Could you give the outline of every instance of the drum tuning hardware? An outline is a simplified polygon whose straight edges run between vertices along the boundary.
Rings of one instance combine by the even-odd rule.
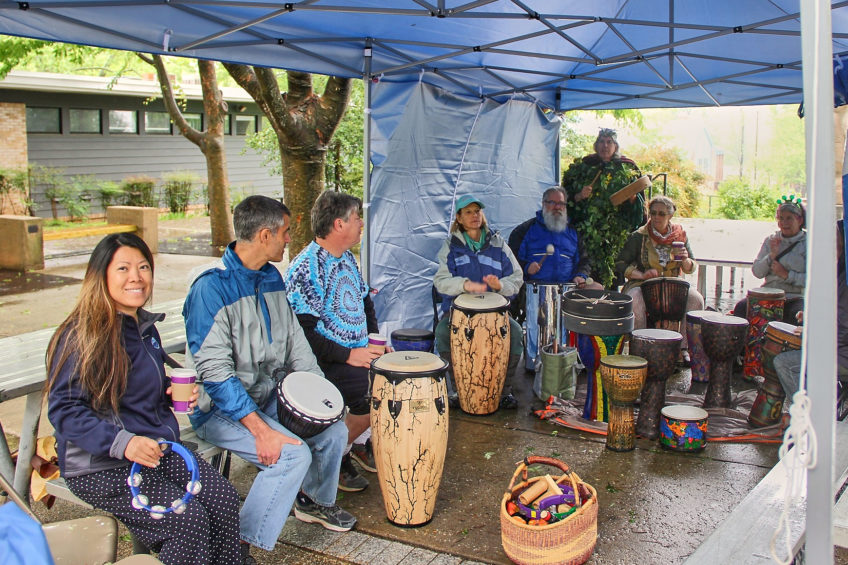
[[[467,341],[471,341],[473,338],[474,333],[474,329],[470,328],[466,328],[465,331],[465,337]]]
[[[435,405],[437,410],[440,415],[444,414],[445,408],[445,401],[444,397],[441,396],[434,399]]]
[[[389,413],[391,414],[392,418],[396,420],[400,413],[402,405],[402,402],[398,401],[390,400],[388,404]]]
[[[372,398],[372,409],[376,411],[377,409],[378,411],[381,403],[381,400],[377,398]]]

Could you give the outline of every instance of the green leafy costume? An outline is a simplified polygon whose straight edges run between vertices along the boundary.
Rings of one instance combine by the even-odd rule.
[[[604,163],[596,153],[574,161],[564,173],[562,184],[568,195],[567,207],[570,221],[577,231],[594,270],[593,277],[606,288],[610,288],[615,280],[614,263],[628,236],[645,222],[645,202],[643,194],[639,193],[633,203],[628,200],[616,207],[610,202],[609,197],[642,175],[636,163],[626,157],[614,158],[608,162]],[[593,181],[600,170],[600,174],[594,183],[591,197],[575,203],[574,196]]]

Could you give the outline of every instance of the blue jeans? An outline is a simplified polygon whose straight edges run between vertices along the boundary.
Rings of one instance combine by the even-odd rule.
[[[790,350],[780,353],[774,357],[773,364],[781,385],[787,397],[787,404],[791,403],[793,395],[798,391],[800,378],[801,360],[802,351],[798,350]]]
[[[285,444],[277,462],[269,466],[259,464],[254,437],[244,425],[223,416],[217,409],[214,414],[196,430],[197,436],[204,440],[221,447],[256,465],[259,469],[239,514],[241,539],[264,550],[273,549],[289,514],[296,495],[300,489],[316,503],[323,506],[334,506],[341,460],[347,441],[348,430],[343,420],[335,423],[322,432],[304,441],[301,445]],[[258,414],[271,428],[290,437],[300,439],[277,421],[276,399],[272,397]]]

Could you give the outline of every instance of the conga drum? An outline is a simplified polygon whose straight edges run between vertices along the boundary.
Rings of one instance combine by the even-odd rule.
[[[649,328],[633,330],[630,341],[630,353],[646,359],[648,364],[646,380],[641,392],[640,403],[636,427],[636,432],[642,437],[649,439],[656,439],[659,434],[660,412],[665,403],[666,381],[674,372],[682,341],[682,335],[676,331],[660,329]]]
[[[447,392],[445,378],[447,363],[438,356],[428,352],[404,351],[388,353],[372,361],[370,373],[373,382],[370,415],[373,448],[378,477],[388,520],[402,526],[420,526],[430,521],[433,516],[443,470],[448,438]]]
[[[688,343],[688,348],[691,358],[691,380],[694,382],[708,382],[710,369],[709,360],[703,348],[703,343],[701,333],[701,321],[704,315],[715,312],[707,310],[695,310],[686,313],[686,332]]]
[[[460,407],[464,412],[477,415],[491,414],[498,409],[508,366],[510,342],[510,326],[508,316],[509,301],[501,295],[490,292],[475,294],[461,294],[454,299],[450,315],[450,340],[453,371]]]
[[[690,283],[680,278],[674,277],[656,277],[643,281],[639,287],[641,289],[646,308],[647,327],[661,327],[663,322],[675,322],[671,327],[679,330],[686,311]]]
[[[412,328],[404,328],[395,330],[391,334],[391,340],[392,348],[396,351],[416,351],[433,352],[434,340],[434,332],[429,330]]]
[[[577,346],[580,359],[586,368],[587,380],[587,393],[583,414],[583,418],[599,421],[609,421],[609,400],[602,385],[600,360],[607,355],[616,355],[621,353],[625,336],[633,330],[632,297],[620,292],[590,289],[567,291],[563,298],[564,324],[567,330],[577,335]]]
[[[764,330],[769,321],[782,320],[785,300],[785,292],[780,289],[762,287],[749,290],[747,296],[747,308],[746,315],[749,325],[745,346],[743,369],[743,376],[748,380],[753,380],[753,377],[763,375],[760,349]]]
[[[734,316],[728,316],[717,313],[711,313],[703,316],[701,323],[701,334],[705,351],[710,361],[710,372],[709,383],[704,399],[703,408],[710,408],[717,407],[726,408],[731,406],[731,380],[733,360],[741,351],[744,346],[749,324],[747,320]]]
[[[759,387],[758,393],[748,417],[748,422],[754,427],[762,427],[775,424],[780,421],[785,399],[785,394],[774,366],[774,358],[779,354],[785,351],[801,349],[801,335],[795,333],[796,326],[779,321],[770,321],[766,326],[761,348],[763,372],[763,380]]]
[[[601,375],[604,389],[610,400],[608,429],[606,439],[606,448],[615,451],[626,451],[633,450],[635,446],[635,423],[633,406],[641,391],[647,374],[648,363],[646,359],[637,356],[625,355],[610,355],[601,359]]]

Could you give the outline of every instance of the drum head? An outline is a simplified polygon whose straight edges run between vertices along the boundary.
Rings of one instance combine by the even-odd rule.
[[[393,343],[398,340],[409,341],[422,341],[434,339],[434,333],[430,330],[411,328],[402,328],[391,332],[391,339]]]
[[[371,362],[371,369],[379,374],[385,372],[399,374],[404,374],[404,378],[416,376],[421,373],[432,373],[438,371],[442,371],[447,368],[447,362],[437,355],[428,352],[414,351],[398,351],[385,354]]]
[[[341,393],[330,381],[313,373],[299,371],[288,374],[280,384],[280,392],[291,405],[302,414],[320,420],[329,420],[341,413],[345,406]]]
[[[646,328],[648,329],[641,329],[633,330],[631,334],[632,338],[639,338],[649,340],[656,340],[660,341],[671,340],[678,340],[682,339],[682,335],[676,331],[660,329]]]
[[[602,365],[623,369],[630,369],[643,367],[647,366],[648,362],[645,358],[633,355],[609,355],[601,357],[600,361]]]
[[[780,289],[773,288],[767,287],[761,287],[757,288],[748,290],[747,296],[753,298],[764,298],[771,299],[784,298],[785,294],[784,290]]]
[[[772,321],[768,323],[768,327],[766,331],[770,330],[775,333],[781,334],[796,335],[794,330],[798,327],[791,324],[780,321]]]
[[[508,305],[509,301],[502,295],[492,292],[486,292],[482,293],[466,293],[458,295],[454,300],[453,304],[457,307],[465,310],[480,311],[492,311],[504,308]]]
[[[708,419],[708,415],[707,411],[699,407],[687,405],[670,405],[662,408],[661,413],[664,416],[671,419],[678,420],[695,421]]]
[[[687,321],[694,323],[700,323],[704,316],[708,314],[713,314],[717,312],[708,310],[695,310],[689,311],[686,315]]]
[[[744,325],[746,326],[750,323],[744,318],[730,315],[726,315],[716,312],[711,312],[702,317],[702,323],[707,322],[722,325]]]

